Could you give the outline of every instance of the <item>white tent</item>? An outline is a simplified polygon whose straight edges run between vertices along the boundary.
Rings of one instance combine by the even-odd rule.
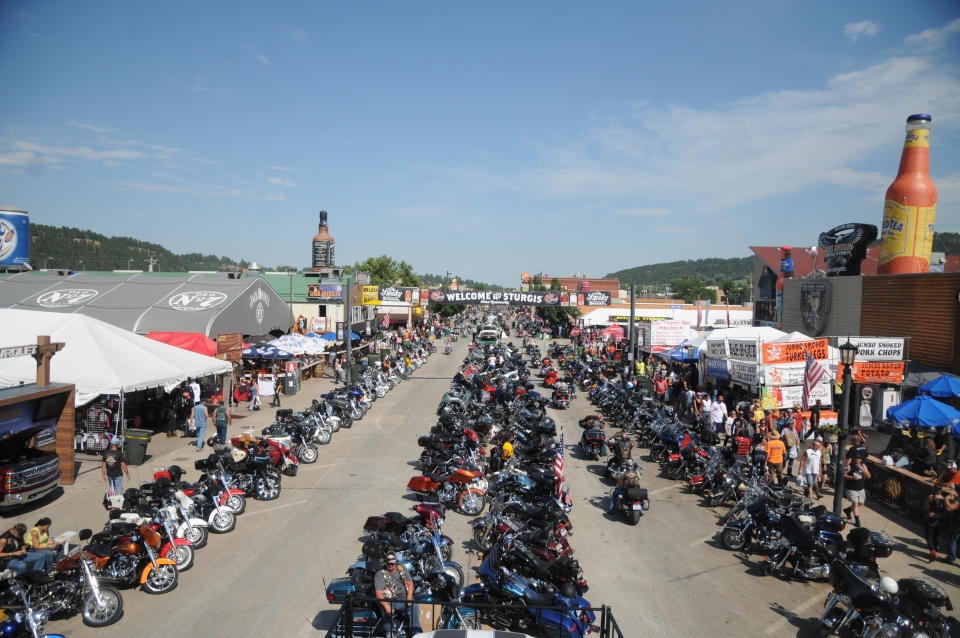
[[[84,405],[102,394],[115,394],[159,387],[170,388],[190,377],[200,377],[231,372],[232,366],[229,362],[191,352],[150,339],[85,315],[8,309],[0,309],[0,347],[34,344],[38,335],[50,335],[52,342],[63,342],[65,347],[51,359],[51,381],[76,384],[76,405]],[[0,359],[0,387],[34,382],[36,378],[36,363],[31,357]]]
[[[763,342],[772,341],[784,336],[785,333],[775,328],[763,326],[744,326],[742,327],[716,329],[706,334],[706,341],[721,341],[725,339],[758,340]]]

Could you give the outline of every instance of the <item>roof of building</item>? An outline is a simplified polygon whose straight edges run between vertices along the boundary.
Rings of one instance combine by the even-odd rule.
[[[289,306],[261,277],[237,277],[215,273],[77,272],[31,271],[0,276],[0,307],[61,313],[88,315],[133,332],[144,333],[158,331],[201,333],[208,336],[238,332],[250,335],[264,334],[274,329],[287,330],[292,322]]]
[[[803,278],[815,274],[816,270],[826,270],[827,268],[822,251],[817,251],[816,260],[801,247],[795,245],[792,254],[794,265],[794,277]],[[759,258],[776,273],[779,273],[781,255],[779,246],[749,246],[755,255]],[[878,261],[880,246],[876,244],[868,247],[867,254],[861,265],[861,275],[873,275],[877,274]]]

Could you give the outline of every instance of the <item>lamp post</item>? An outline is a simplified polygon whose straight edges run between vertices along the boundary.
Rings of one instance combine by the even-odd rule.
[[[840,354],[840,360],[843,367],[841,405],[839,421],[840,431],[837,442],[838,448],[836,459],[835,491],[833,507],[834,514],[840,515],[843,497],[846,449],[845,444],[848,430],[849,414],[850,391],[852,382],[852,366],[855,361],[859,346],[852,344],[848,341],[838,347]]]
[[[344,372],[345,383],[350,383],[352,380],[352,349],[351,332],[352,334],[351,282],[352,278],[351,274],[344,274],[341,279],[344,310],[344,338],[346,346],[345,351],[346,363],[345,361]]]

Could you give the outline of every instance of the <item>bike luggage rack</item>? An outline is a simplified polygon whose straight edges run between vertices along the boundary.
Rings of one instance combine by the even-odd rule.
[[[355,620],[355,609],[369,610],[379,603],[378,599],[361,597],[352,593],[347,595],[339,610],[332,627],[328,630],[327,638],[370,638],[383,635],[377,616],[373,616],[372,622],[364,619]],[[599,638],[624,638],[624,634],[617,623],[610,606],[603,605],[599,607],[590,607],[567,609],[548,606],[527,606],[526,609],[541,610],[592,611],[597,616],[590,635]],[[421,618],[429,618],[422,630],[426,632],[442,629],[436,626],[444,608],[455,604],[459,607],[468,607],[481,612],[485,609],[495,609],[503,606],[486,603],[452,603],[399,600],[391,600],[390,602],[416,603],[421,609]],[[569,638],[569,633],[559,626],[554,633],[542,628],[540,635],[550,638],[555,635],[559,638]],[[429,609],[429,613],[425,617],[422,611]],[[408,638],[415,634],[407,633]]]

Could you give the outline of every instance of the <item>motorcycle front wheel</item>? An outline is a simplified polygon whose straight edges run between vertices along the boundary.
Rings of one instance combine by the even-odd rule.
[[[466,492],[461,499],[458,508],[463,515],[470,516],[477,516],[483,511],[485,503],[484,498],[481,494],[474,492]]]
[[[721,535],[721,544],[727,549],[734,551],[739,551],[743,549],[745,545],[745,540],[743,532],[741,530],[733,528],[725,528]]]
[[[156,595],[170,592],[178,586],[178,573],[175,565],[163,564],[152,570],[143,585],[143,589],[146,593]]]
[[[169,558],[177,563],[176,567],[179,572],[183,572],[189,570],[193,565],[194,559],[194,555],[192,547],[188,545],[178,545],[171,548],[168,552],[166,557]]]
[[[245,511],[246,505],[246,499],[244,495],[240,494],[232,494],[226,501],[226,505],[234,509],[236,515],[240,515]]]
[[[232,512],[225,511],[216,514],[212,519],[210,523],[210,529],[215,533],[222,534],[231,532],[235,528],[236,522],[236,518]]]
[[[341,427],[346,428],[352,428],[353,420],[351,416],[346,414],[341,417]]]
[[[279,475],[272,472],[268,472],[260,475],[256,478],[254,485],[254,496],[259,500],[273,500],[279,497],[281,490],[281,481]]]
[[[93,592],[87,593],[82,602],[81,613],[83,624],[92,627],[105,627],[118,621],[123,615],[123,599],[119,591],[115,588],[101,585],[99,589],[102,606],[98,606]]]
[[[480,551],[484,553],[488,552],[490,549],[490,544],[487,540],[488,536],[482,527],[474,528],[473,535],[473,539],[475,544]]]
[[[184,534],[184,538],[192,543],[192,547],[195,549],[199,549],[203,547],[207,544],[209,536],[207,528],[201,527],[188,527]]]
[[[332,433],[328,430],[324,429],[318,434],[317,439],[317,443],[321,445],[325,445],[329,444],[332,438]]]
[[[314,464],[318,459],[318,448],[314,445],[302,445],[298,451],[298,457],[301,462],[307,464]]]

